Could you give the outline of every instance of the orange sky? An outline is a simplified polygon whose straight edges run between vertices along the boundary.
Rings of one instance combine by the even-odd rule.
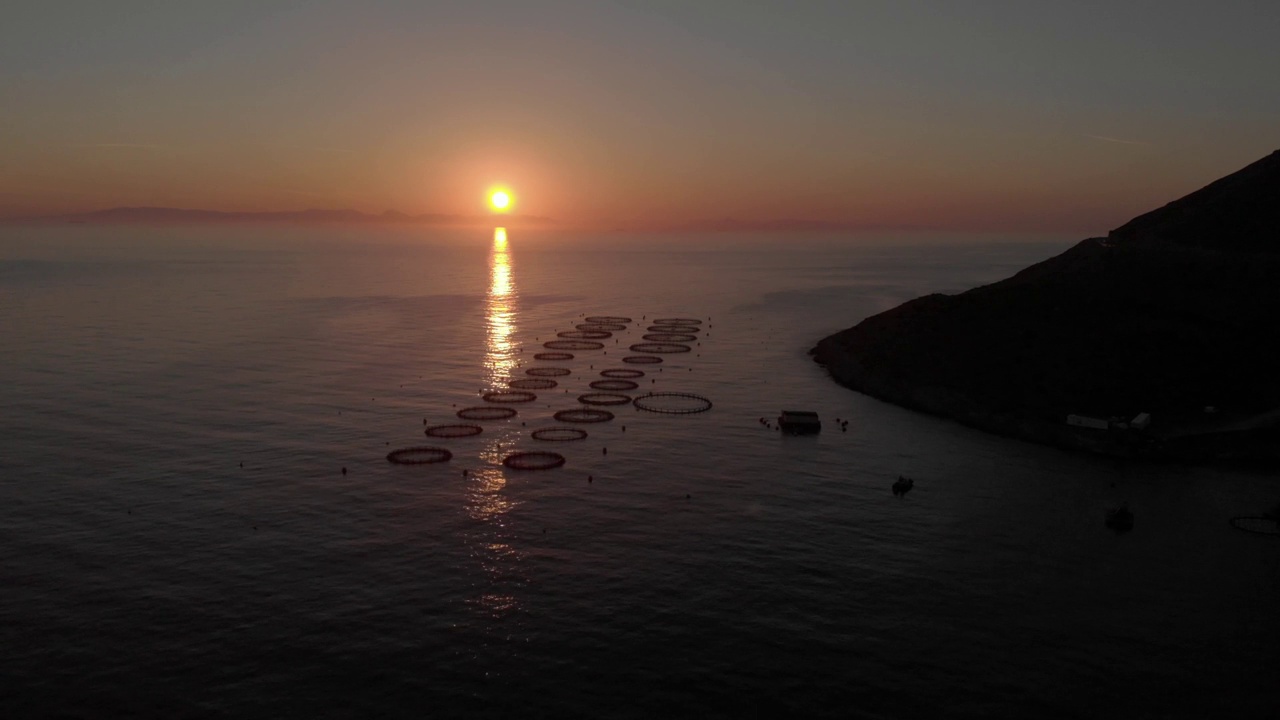
[[[834,4],[797,9],[778,3],[536,3],[474,3],[332,3],[282,8],[235,3],[195,9],[148,5],[134,13],[92,4],[70,18],[45,6],[19,10],[0,29],[0,217],[145,205],[231,210],[351,209],[468,215],[485,212],[485,190],[498,182],[515,190],[518,211],[577,227],[658,227],[730,217],[749,222],[796,219],[880,227],[1101,232],[1280,148],[1280,103],[1266,68],[1276,23],[1249,16],[1248,4],[1228,2],[1200,11],[1192,4],[1154,20],[1140,12],[1116,10],[1103,28],[1087,13],[998,2],[985,10],[960,13],[947,3]]]

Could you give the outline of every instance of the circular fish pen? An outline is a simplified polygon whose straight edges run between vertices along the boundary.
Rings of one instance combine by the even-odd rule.
[[[571,360],[575,357],[573,354],[564,352],[548,352],[544,353],[538,353],[533,356],[537,360],[543,360],[556,361]]]
[[[635,398],[633,403],[636,408],[650,412],[665,414],[694,414],[709,411],[713,406],[711,400],[703,396],[690,393],[668,392],[646,394]]]
[[[600,342],[581,340],[558,340],[546,342],[542,345],[546,348],[556,350],[575,350],[579,351],[586,350],[596,350],[601,349],[605,346]]]
[[[692,318],[661,318],[650,321],[654,325],[692,325],[694,326],[703,324],[700,319]]]
[[[584,430],[578,428],[568,427],[551,427],[533,431],[531,437],[536,440],[552,442],[563,442],[583,440],[588,437],[588,433]]]
[[[577,330],[590,331],[601,331],[612,332],[625,331],[628,326],[620,323],[583,323],[575,326]]]
[[[572,330],[557,332],[557,337],[568,339],[587,340],[595,340],[606,339],[612,336],[612,332],[608,331],[594,330]]]
[[[590,382],[589,387],[595,390],[608,391],[623,391],[634,390],[639,387],[638,383],[630,380],[613,379]]]
[[[1257,534],[1280,536],[1280,523],[1274,519],[1269,517],[1254,517],[1240,516],[1229,519],[1230,524],[1237,529]]]
[[[636,355],[634,356],[627,356],[621,359],[624,363],[635,364],[658,364],[664,362],[663,358],[649,355]]]
[[[557,453],[542,451],[531,451],[529,452],[519,452],[509,455],[502,460],[503,465],[509,468],[519,470],[547,470],[562,467],[565,463],[565,457]]]
[[[614,393],[599,392],[595,393],[588,393],[578,397],[578,401],[583,404],[609,406],[630,404],[633,400],[630,396]]]
[[[520,390],[542,390],[554,388],[558,386],[558,381],[542,378],[527,378],[525,379],[513,380],[508,383],[509,388]]]
[[[623,316],[589,316],[584,319],[588,323],[621,324],[628,324],[632,322],[632,318]]]
[[[458,418],[466,420],[487,421],[508,419],[517,415],[517,411],[513,408],[506,407],[484,406],[477,406],[461,409],[456,414]]]
[[[525,372],[528,376],[539,377],[560,377],[570,375],[571,371],[566,368],[544,367],[527,368]]]
[[[666,343],[684,343],[697,341],[698,336],[692,334],[674,333],[659,332],[642,335],[642,340]]]
[[[645,376],[645,372],[637,369],[623,368],[613,368],[604,370],[600,372],[601,376],[606,378],[623,379],[632,379]]]
[[[443,438],[457,438],[468,437],[480,434],[483,430],[482,426],[471,424],[451,424],[449,425],[441,425],[429,427],[425,429],[425,435],[432,437]]]
[[[424,446],[414,446],[395,450],[389,453],[386,457],[389,462],[396,464],[414,465],[439,463],[449,461],[452,457],[452,453],[448,449]]]
[[[665,354],[684,353],[692,351],[690,346],[677,343],[661,342],[638,343],[629,347],[630,350],[635,352]]]
[[[592,408],[580,408],[556,412],[553,416],[557,422],[576,423],[586,424],[587,423],[598,423],[610,421],[614,418],[614,414],[610,411]]]
[[[654,325],[647,328],[647,332],[668,333],[673,333],[692,334],[700,332],[701,328],[693,326],[671,325]]]
[[[481,397],[487,402],[505,404],[512,404],[527,403],[535,401],[537,397],[536,393],[520,390],[515,390],[511,391],[496,391],[484,393]]]

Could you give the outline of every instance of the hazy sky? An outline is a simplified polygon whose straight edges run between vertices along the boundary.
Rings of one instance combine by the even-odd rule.
[[[1105,230],[1280,148],[1280,3],[1239,1],[821,0],[469,0],[465,2],[17,1],[0,12],[0,216],[136,204],[239,210],[341,208],[470,214],[483,211],[484,189],[499,181],[515,188],[519,211],[575,224],[675,223],[702,218],[799,218],[864,224],[986,230]]]

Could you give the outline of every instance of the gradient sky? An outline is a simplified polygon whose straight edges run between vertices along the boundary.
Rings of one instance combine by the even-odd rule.
[[[1280,148],[1280,5],[1268,2],[983,1],[471,0],[464,2],[180,2],[7,2],[0,25],[0,216],[147,204],[237,210],[325,208],[471,214],[483,211],[483,190],[499,181],[516,189],[519,211],[581,226],[664,225],[706,218],[797,218],[864,225],[973,230],[1104,231]]]

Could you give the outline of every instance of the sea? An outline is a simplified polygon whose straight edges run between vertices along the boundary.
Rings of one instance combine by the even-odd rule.
[[[1280,699],[1280,538],[1236,530],[1229,518],[1263,513],[1280,501],[1278,477],[1258,470],[1129,463],[1027,444],[884,403],[839,386],[806,353],[819,339],[921,294],[963,292],[1066,250],[1074,238],[1022,236],[557,233],[550,230],[231,226],[128,227],[65,224],[0,228],[0,718],[747,718],[1188,718],[1272,716]],[[664,392],[649,407],[705,411],[676,415],[579,401],[609,369],[641,370],[628,397]],[[534,357],[600,315],[621,318],[622,329],[564,361]],[[695,338],[647,365],[625,361],[653,327],[678,318]],[[464,438],[425,435],[472,406],[507,406],[518,413]],[[791,437],[776,429],[781,410],[818,412],[821,433]],[[533,395],[495,395],[539,366],[567,370]],[[565,464],[549,470],[511,469],[502,463],[517,452],[556,452]],[[389,463],[392,451],[421,445],[450,451],[446,463]],[[611,411],[612,421],[570,425],[552,416],[581,407]],[[1131,533],[1105,528],[1106,511],[1125,501],[1136,514]],[[538,441],[533,431],[569,425],[587,433],[578,441]],[[902,498],[890,490],[899,475],[916,481]]]

